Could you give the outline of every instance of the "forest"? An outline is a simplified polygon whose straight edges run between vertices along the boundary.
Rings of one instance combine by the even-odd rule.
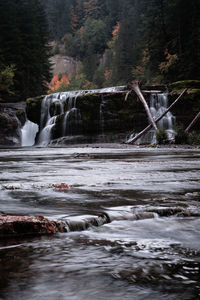
[[[140,80],[145,83],[152,84],[168,83],[185,80],[200,80],[200,0],[191,0],[189,4],[187,0],[78,0],[0,0],[0,98],[24,100],[28,97],[46,93],[48,89],[48,84],[52,78],[49,58],[55,54],[62,53],[80,61],[76,76],[68,78],[67,82],[60,85],[59,90],[64,90],[98,88],[115,85],[122,85],[134,79]]]

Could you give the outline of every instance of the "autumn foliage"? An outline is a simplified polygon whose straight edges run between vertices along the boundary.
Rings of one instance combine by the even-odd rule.
[[[62,87],[67,87],[69,83],[69,80],[67,75],[57,74],[55,74],[52,79],[50,83],[48,84],[49,92],[50,93],[60,89]]]

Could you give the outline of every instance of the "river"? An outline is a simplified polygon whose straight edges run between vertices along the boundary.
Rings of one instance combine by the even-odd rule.
[[[200,299],[200,293],[200,164],[200,149],[161,148],[119,147],[89,147],[0,149],[0,211],[9,214],[38,216],[42,215],[54,220],[63,219],[70,225],[67,232],[49,236],[3,240],[0,241],[0,299],[57,300],[65,300],[148,299]],[[54,189],[52,184],[68,183],[72,188],[65,191]],[[97,226],[86,226],[89,218],[97,218]],[[102,216],[106,216],[110,221],[102,225],[99,220]]]

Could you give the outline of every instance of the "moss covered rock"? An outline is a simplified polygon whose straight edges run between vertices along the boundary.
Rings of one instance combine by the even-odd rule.
[[[25,123],[26,121],[26,114],[24,110],[22,109],[16,111],[16,115],[19,120],[21,124],[22,127]]]
[[[186,81],[181,81],[175,82],[169,85],[170,90],[170,94],[169,98],[170,104],[175,100],[182,91],[186,88],[188,89],[186,93],[180,101],[175,105],[171,111],[176,117],[176,122],[178,125],[182,125],[185,129],[200,110],[200,81],[196,80],[184,80]],[[198,129],[199,125],[198,123],[197,123],[194,128]]]
[[[30,98],[26,100],[26,104],[27,104],[26,108],[27,118],[31,121],[39,125],[40,125],[41,108],[41,104],[44,97],[45,96],[37,96],[39,97]]]

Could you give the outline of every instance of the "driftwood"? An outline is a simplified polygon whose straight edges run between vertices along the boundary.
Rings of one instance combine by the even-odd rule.
[[[189,132],[189,131],[191,128],[197,121],[200,117],[200,112],[199,112],[192,121],[186,129],[185,131],[186,133]]]
[[[184,89],[183,91],[178,97],[168,108],[168,109],[164,110],[166,111],[162,113],[155,121],[155,123],[159,122],[169,111],[182,97],[185,93],[186,93],[187,89]],[[133,143],[147,132],[152,128],[152,124],[149,124],[146,128],[139,133],[133,138],[128,141],[124,142],[127,144],[131,144]]]
[[[139,81],[134,81],[130,82],[127,86],[127,87],[129,90],[130,91],[134,91],[137,95],[139,99],[143,104],[148,116],[151,123],[155,130],[158,130],[157,126],[154,119],[153,118],[151,112],[147,103],[140,89],[139,85]],[[128,96],[129,92],[128,92],[125,99],[126,100]]]

